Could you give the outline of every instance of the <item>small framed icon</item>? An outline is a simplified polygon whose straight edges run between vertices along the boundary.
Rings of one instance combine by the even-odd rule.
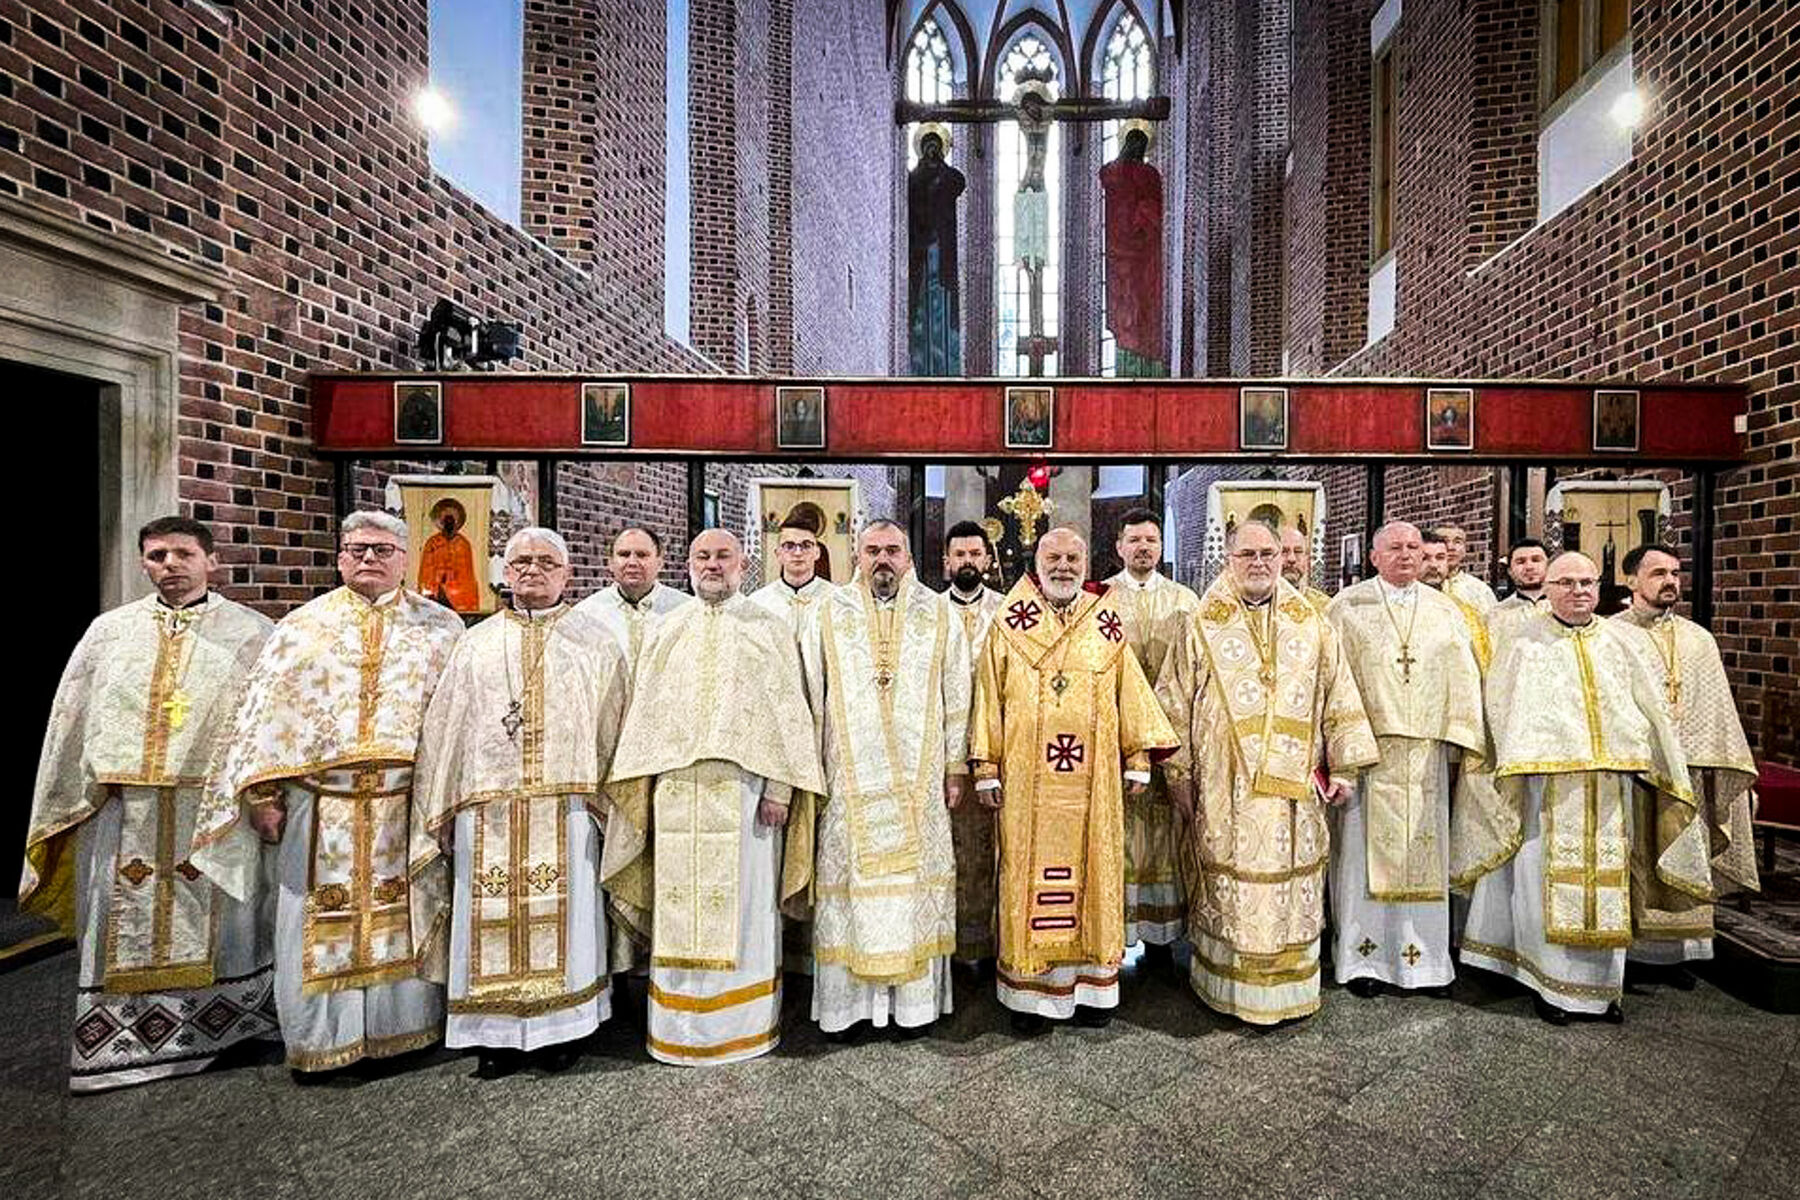
[[[826,447],[826,392],[822,386],[794,386],[776,388],[777,448],[784,449],[818,450]]]
[[[1005,445],[1007,449],[1052,450],[1054,445],[1054,389],[1048,387],[1018,386],[1005,389]]]
[[[582,387],[581,428],[582,445],[623,447],[630,445],[630,387],[623,383],[584,383]]]
[[[1598,389],[1594,392],[1593,413],[1593,435],[1592,444],[1595,451],[1620,452],[1636,452],[1640,444],[1640,394],[1637,390],[1621,389]]]
[[[1289,423],[1288,392],[1287,388],[1245,387],[1240,390],[1240,448],[1244,450],[1287,450],[1289,441]]]
[[[1474,437],[1474,390],[1465,388],[1427,388],[1425,395],[1425,417],[1428,450],[1464,451],[1472,450]]]
[[[435,381],[401,381],[394,384],[394,441],[398,444],[421,445],[435,445],[443,442],[442,383]]]

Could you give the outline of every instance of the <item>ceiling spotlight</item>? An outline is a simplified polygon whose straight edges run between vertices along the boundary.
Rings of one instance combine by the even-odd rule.
[[[1610,108],[1610,116],[1619,126],[1630,129],[1635,128],[1642,122],[1645,112],[1645,102],[1641,93],[1634,88],[1621,93]]]
[[[480,320],[447,298],[438,298],[428,319],[420,329],[417,346],[419,356],[431,362],[434,370],[443,371],[507,361],[518,356],[521,348],[521,329],[516,323]]]
[[[448,98],[435,88],[428,86],[419,91],[414,97],[412,106],[414,115],[421,126],[431,133],[443,133],[455,124],[456,114]]]

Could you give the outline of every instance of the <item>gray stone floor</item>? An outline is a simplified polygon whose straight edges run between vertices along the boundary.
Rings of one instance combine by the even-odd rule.
[[[77,1100],[64,1092],[73,958],[67,953],[0,975],[0,1196],[273,1197],[666,1196],[1249,1197],[1731,1197],[1792,1197],[1800,1191],[1800,1018],[1762,1013],[1705,984],[1694,992],[1649,987],[1627,996],[1628,1022],[1553,1029],[1537,1022],[1523,993],[1475,972],[1458,982],[1454,999],[1357,999],[1331,988],[1322,1013],[1297,1027],[1258,1033],[1206,1014],[1173,978],[1128,979],[1126,1005],[1109,1030],[1060,1029],[1029,1043],[1011,1037],[989,989],[959,978],[957,1016],[921,1042],[831,1046],[804,1019],[804,996],[789,989],[788,1037],[776,1054],[748,1064],[696,1072],[652,1064],[616,1017],[569,1074],[476,1082],[469,1057],[430,1052],[382,1076],[325,1087],[297,1088],[273,1051],[231,1069]]]

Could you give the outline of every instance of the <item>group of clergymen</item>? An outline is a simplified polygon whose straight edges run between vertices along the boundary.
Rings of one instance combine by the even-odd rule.
[[[1756,883],[1749,824],[1754,771],[1713,639],[1678,615],[1679,560],[1666,546],[1631,552],[1631,611],[1598,620],[1596,564],[1528,541],[1512,548],[1508,601],[1459,569],[1463,538],[1390,522],[1373,537],[1375,576],[1328,598],[1309,586],[1306,538],[1250,519],[1227,530],[1224,571],[1201,596],[1163,576],[1159,519],[1140,509],[1123,518],[1118,576],[1089,584],[1085,541],[1066,527],[1045,534],[1029,572],[1005,596],[984,586],[993,548],[972,522],[948,530],[943,594],[918,582],[903,528],[878,519],[859,531],[850,583],[820,579],[817,532],[803,522],[779,531],[780,578],[745,596],[739,540],[712,528],[687,549],[692,596],[660,584],[661,538],[634,526],[613,540],[610,587],[570,605],[570,549],[553,530],[523,528],[504,547],[510,607],[474,626],[405,587],[408,527],[385,512],[357,512],[341,523],[339,587],[272,623],[209,589],[214,543],[203,524],[165,517],[141,531],[142,564],[156,593],[97,618],[66,668],[41,754],[21,897],[27,909],[57,915],[80,946],[71,1086],[86,1091],[194,1071],[242,1038],[281,1036],[298,1079],[437,1042],[480,1050],[482,1076],[569,1064],[632,971],[646,976],[648,1053],[661,1061],[702,1066],[758,1056],[778,1043],[784,968],[811,973],[811,1015],[831,1037],[892,1024],[912,1034],[952,1010],[952,961],[996,959],[996,992],[1022,1034],[1055,1020],[1106,1023],[1128,944],[1165,964],[1186,940],[1191,988],[1209,1008],[1264,1025],[1317,1010],[1329,879],[1335,977],[1355,994],[1447,990],[1459,961],[1521,980],[1548,1021],[1619,1012],[1626,956],[1664,965],[1709,956],[1714,889]]]

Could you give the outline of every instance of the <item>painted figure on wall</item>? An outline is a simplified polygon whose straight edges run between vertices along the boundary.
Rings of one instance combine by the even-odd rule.
[[[480,609],[480,593],[475,570],[473,549],[462,531],[467,522],[465,509],[458,501],[446,498],[432,507],[431,518],[437,530],[425,543],[421,552],[418,578],[420,590],[429,597],[459,612],[474,612]]]
[[[932,123],[921,128],[916,143],[918,163],[908,174],[908,301],[910,373],[916,376],[953,376],[961,373],[960,319],[957,244],[957,202],[967,186],[964,174],[945,161],[950,139],[947,128]]]
[[[1148,124],[1134,121],[1125,127],[1119,156],[1100,170],[1100,180],[1105,199],[1106,315],[1116,346],[1116,374],[1123,377],[1162,377],[1168,373],[1163,347],[1164,301],[1162,261],[1164,206],[1161,172],[1146,161],[1150,140]]]

